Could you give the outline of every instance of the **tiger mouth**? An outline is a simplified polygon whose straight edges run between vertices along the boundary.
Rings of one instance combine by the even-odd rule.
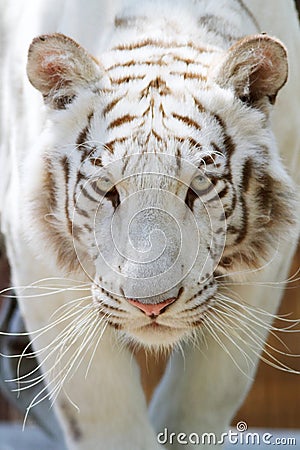
[[[199,304],[188,309],[184,309],[185,312],[190,312],[192,316],[182,318],[176,319],[176,315],[168,315],[168,317],[164,316],[163,314],[155,318],[148,318],[141,316],[140,318],[145,323],[135,326],[128,323],[128,330],[133,332],[146,331],[159,332],[176,331],[174,330],[183,331],[191,328],[195,328],[201,326],[205,320],[205,314],[209,308],[215,301],[215,295],[212,295]],[[117,329],[121,329],[126,330],[127,326],[122,319],[119,323],[117,316],[111,317],[106,319],[108,323]],[[105,305],[108,311],[114,310],[116,314],[119,309],[109,306],[111,305]],[[104,317],[107,313],[98,311]],[[129,321],[130,323],[133,317],[129,317]],[[169,324],[171,320],[174,324]],[[166,319],[167,323],[163,323]]]
[[[141,330],[166,331],[174,330],[174,327],[171,327],[171,326],[158,323],[156,321],[152,321],[152,322],[147,324],[140,327],[138,328]],[[177,326],[176,329],[178,328]]]
[[[171,349],[184,339],[188,339],[190,335],[205,324],[206,315],[210,307],[216,300],[214,292],[200,303],[191,305],[194,296],[181,304],[180,312],[171,311],[166,315],[162,314],[154,318],[147,317],[142,315],[139,316],[133,315],[127,310],[125,315],[121,305],[122,301],[116,298],[117,306],[106,305],[105,298],[101,299],[95,295],[94,302],[97,306],[100,319],[105,321],[110,327],[120,333],[120,337],[126,341],[123,342],[134,343],[145,348],[157,349],[162,347]],[[104,291],[101,292],[104,298]],[[111,301],[114,298],[110,296]]]

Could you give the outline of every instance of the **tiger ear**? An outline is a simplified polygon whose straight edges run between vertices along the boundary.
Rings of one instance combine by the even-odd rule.
[[[64,107],[64,100],[69,103],[75,95],[76,87],[90,83],[100,78],[100,68],[96,61],[78,44],[70,38],[62,34],[56,33],[55,34],[43,35],[35,38],[30,45],[28,53],[27,70],[27,75],[32,85],[42,93],[46,102],[58,107]]]
[[[215,78],[218,84],[222,87],[232,87],[239,98],[248,100],[251,102],[258,100],[264,97],[268,97],[273,104],[277,94],[287,80],[288,70],[287,53],[285,48],[280,41],[264,34],[258,35],[249,36],[240,40],[227,51],[225,58],[218,67],[215,74]]]

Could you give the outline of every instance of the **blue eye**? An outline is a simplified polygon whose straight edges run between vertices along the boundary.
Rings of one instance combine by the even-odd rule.
[[[191,183],[191,188],[196,192],[200,194],[208,191],[212,185],[212,184],[209,178],[204,174],[200,174],[195,177],[194,178]]]
[[[96,182],[97,188],[104,194],[105,194],[112,189],[113,185],[112,181],[109,178],[105,177],[100,177]]]

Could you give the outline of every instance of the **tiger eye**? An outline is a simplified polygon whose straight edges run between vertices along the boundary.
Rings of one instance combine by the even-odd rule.
[[[114,187],[112,181],[107,177],[100,177],[96,182],[97,188],[105,195]]]
[[[203,194],[209,191],[212,186],[213,186],[210,180],[206,175],[202,174],[195,176],[190,185],[190,186],[192,190],[193,190],[199,195]]]
[[[66,109],[67,106],[72,103],[75,98],[75,95],[65,95],[67,96],[63,96],[59,97],[54,100],[55,106],[55,108],[61,110]]]

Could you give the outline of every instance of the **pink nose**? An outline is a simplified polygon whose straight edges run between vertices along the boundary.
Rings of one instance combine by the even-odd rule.
[[[162,311],[165,308],[176,300],[176,298],[170,298],[166,300],[157,304],[145,304],[140,302],[140,301],[133,299],[127,299],[128,302],[134,306],[138,308],[146,314],[146,316],[153,317],[157,317]]]

